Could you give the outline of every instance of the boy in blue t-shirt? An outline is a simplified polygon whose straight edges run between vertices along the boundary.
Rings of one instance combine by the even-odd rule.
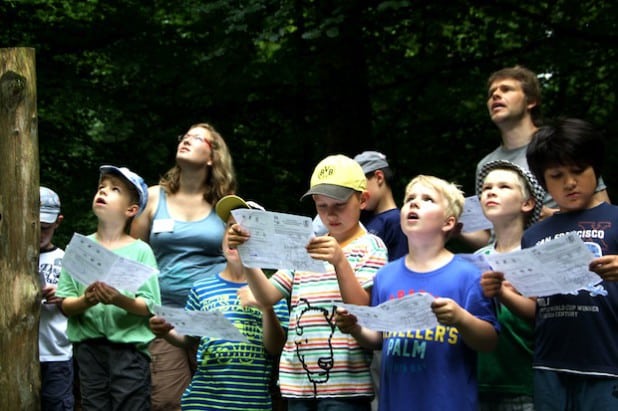
[[[595,198],[595,191],[603,164],[603,141],[599,133],[587,122],[576,119],[561,119],[555,125],[539,128],[527,149],[527,160],[531,171],[560,207],[558,212],[527,229],[522,237],[522,248],[528,248],[575,231],[598,257],[590,261],[589,268],[604,280],[595,289],[581,290],[576,294],[562,294],[538,297],[536,301],[534,369],[534,401],[537,410],[616,410],[618,406],[618,282],[618,208]]]
[[[374,279],[371,302],[372,306],[416,292],[426,292],[436,297],[431,306],[439,324],[431,329],[402,332],[378,332],[359,326],[356,317],[339,308],[336,317],[337,326],[344,332],[351,333],[364,348],[382,349],[382,362],[380,375],[379,410],[386,411],[408,408],[423,410],[477,410],[476,352],[493,350],[497,340],[498,325],[492,301],[483,295],[480,285],[480,273],[478,268],[447,250],[444,245],[456,226],[463,207],[464,197],[456,186],[436,177],[419,175],[407,185],[401,212],[401,226],[408,239],[409,253],[404,257],[390,263],[379,270]]]

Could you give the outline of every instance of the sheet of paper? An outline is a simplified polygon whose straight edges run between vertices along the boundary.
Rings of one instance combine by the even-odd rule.
[[[350,304],[338,304],[338,307],[344,308],[349,312],[356,316],[359,324],[374,331],[386,331],[397,332],[421,329],[431,329],[438,325],[437,319],[431,308],[431,304],[435,298],[426,293],[415,293],[403,297],[403,298],[390,300],[374,307],[362,306]]]
[[[458,222],[463,223],[462,231],[464,233],[477,231],[481,230],[490,229],[493,227],[492,223],[486,218],[482,211],[482,208],[478,196],[474,196],[466,197],[463,210]]]
[[[492,270],[492,268],[489,262],[484,254],[475,254],[459,253],[458,256],[463,259],[473,264],[479,269],[481,273]]]
[[[237,248],[245,266],[249,267],[296,270],[316,272],[326,272],[325,261],[311,259],[306,249],[306,245],[313,236],[312,218],[289,214],[247,209],[235,209],[232,213],[237,222],[251,233],[250,239]]]
[[[155,306],[154,309],[156,315],[165,319],[169,323],[174,325],[176,331],[185,335],[223,339],[233,341],[237,341],[248,342],[247,337],[240,332],[221,312],[215,311],[189,311],[182,308],[163,306]]]
[[[157,270],[151,267],[118,255],[85,236],[75,233],[67,247],[62,263],[63,267],[71,276],[84,285],[88,285],[96,281],[102,281],[120,290],[124,290],[135,293],[141,285],[151,276],[157,274]]]
[[[595,257],[577,234],[571,232],[561,237],[538,245],[534,247],[503,254],[496,254],[488,255],[487,259],[495,271],[503,272],[507,280],[524,296],[542,296],[573,293],[578,290],[590,288],[601,282],[601,278],[596,274],[588,270],[589,262]]]

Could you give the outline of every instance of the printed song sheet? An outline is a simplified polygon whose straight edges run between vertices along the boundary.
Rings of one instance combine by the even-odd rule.
[[[426,293],[414,293],[403,297],[403,298],[390,300],[374,307],[354,305],[352,304],[338,304],[338,307],[342,307],[357,317],[358,324],[375,331],[397,332],[421,329],[431,329],[438,325],[437,319],[431,308],[431,304],[435,298]]]
[[[458,222],[463,223],[462,232],[466,233],[478,231],[492,228],[492,224],[485,216],[482,211],[482,208],[478,196],[474,196],[466,197],[463,210]]]
[[[149,277],[158,273],[156,269],[118,255],[85,236],[75,233],[67,247],[62,263],[63,268],[75,279],[86,286],[96,281],[102,281],[117,289],[135,293],[138,289]]]
[[[316,272],[326,272],[325,261],[311,259],[305,247],[313,236],[312,218],[289,214],[247,209],[234,209],[232,213],[237,222],[251,233],[250,239],[237,248],[246,267],[298,270]]]
[[[489,262],[484,254],[475,254],[459,253],[458,256],[463,259],[471,263],[477,267],[482,273],[486,271],[491,271],[493,270]]]
[[[240,332],[221,312],[215,311],[189,311],[182,308],[163,306],[155,306],[154,309],[156,315],[163,318],[169,323],[173,325],[175,330],[181,334],[192,336],[207,337],[235,341],[248,342],[247,337]]]
[[[588,266],[594,256],[578,235],[572,232],[561,237],[538,245],[534,247],[503,254],[494,254],[485,256],[493,269],[504,273],[506,279],[524,296],[542,296],[573,293],[578,290],[590,288],[603,280],[596,274],[588,270]]]

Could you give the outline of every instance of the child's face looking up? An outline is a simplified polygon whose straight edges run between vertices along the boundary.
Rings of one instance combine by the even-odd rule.
[[[449,232],[454,222],[450,225],[447,220],[455,220],[455,218],[447,218],[446,213],[445,200],[442,194],[432,187],[422,184],[414,184],[407,191],[401,211],[401,223],[402,229],[406,235],[413,233],[428,233]]]
[[[481,194],[481,204],[483,212],[488,219],[493,222],[501,217],[511,217],[521,215],[532,210],[534,205],[530,200],[526,198],[519,175],[514,170],[496,169],[488,173],[483,183]]]
[[[593,167],[589,166],[570,164],[572,165],[557,165],[547,168],[543,174],[547,188],[547,190],[556,202],[562,212],[581,210],[590,208],[596,205],[593,198],[597,184],[597,177]]]
[[[104,216],[121,216],[125,218],[133,217],[137,212],[139,208],[137,204],[132,204],[131,197],[131,192],[126,182],[121,178],[111,174],[104,174],[101,178],[91,206],[95,214],[100,218]]]

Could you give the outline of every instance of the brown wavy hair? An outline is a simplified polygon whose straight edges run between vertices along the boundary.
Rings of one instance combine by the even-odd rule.
[[[212,149],[212,164],[206,178],[203,183],[204,193],[204,199],[214,206],[218,200],[227,195],[236,193],[236,178],[231,155],[227,146],[221,135],[216,131],[214,127],[206,123],[199,123],[191,126],[189,129],[200,127],[206,129],[209,133],[211,138],[210,141]],[[181,169],[177,164],[161,177],[159,184],[169,193],[175,193],[179,190]]]

